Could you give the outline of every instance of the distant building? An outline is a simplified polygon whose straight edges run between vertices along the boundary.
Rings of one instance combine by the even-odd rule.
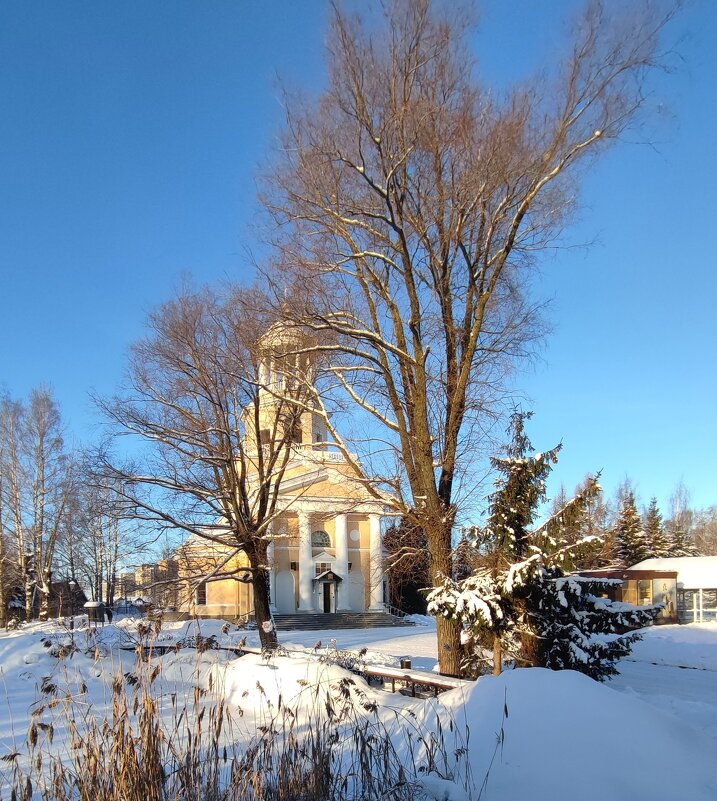
[[[613,599],[639,605],[649,605],[661,603],[664,607],[656,623],[683,623],[713,621],[717,620],[717,556],[650,558],[625,569],[609,569],[581,572],[581,575],[620,579],[622,584],[611,592]]]
[[[698,557],[650,558],[632,566],[627,572],[631,575],[638,571],[675,572],[677,616],[680,622],[701,622],[717,620],[717,556],[702,556]]]
[[[115,598],[128,599],[137,594],[137,585],[134,572],[126,572],[119,575],[117,578],[115,590]]]
[[[640,606],[650,606],[660,603],[663,607],[655,622],[659,624],[678,623],[677,608],[677,571],[670,570],[641,569],[640,564],[630,568],[606,569],[583,571],[578,575],[618,580],[621,584],[615,584],[608,592],[610,599]]]

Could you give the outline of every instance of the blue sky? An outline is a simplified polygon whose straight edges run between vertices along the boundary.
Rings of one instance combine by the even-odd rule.
[[[141,335],[146,312],[169,296],[188,272],[201,282],[226,278],[249,280],[257,166],[269,156],[281,117],[277,76],[312,92],[322,87],[326,4],[318,0],[180,2],[72,2],[4,0],[0,14],[0,384],[19,397],[40,383],[51,383],[62,406],[71,438],[89,440],[97,420],[87,391],[111,392],[121,379],[128,344]],[[581,214],[566,241],[592,246],[545,255],[537,291],[551,301],[552,330],[537,364],[516,376],[516,388],[531,398],[523,404],[536,412],[529,432],[540,450],[562,439],[565,447],[553,481],[572,487],[589,471],[601,469],[608,492],[628,474],[646,502],[653,493],[665,504],[676,481],[683,479],[698,507],[717,502],[717,432],[713,414],[717,387],[713,306],[717,292],[713,187],[717,184],[715,85],[717,77],[717,3],[694,2],[671,30],[685,60],[676,73],[656,76],[650,103],[670,110],[657,116],[651,137],[654,146],[623,144],[586,177]],[[506,86],[553,56],[573,1],[491,0],[483,4],[475,44],[482,77],[497,87]]]

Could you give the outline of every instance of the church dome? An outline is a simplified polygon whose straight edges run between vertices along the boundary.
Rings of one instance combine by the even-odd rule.
[[[266,351],[289,351],[296,350],[306,343],[307,338],[301,327],[285,320],[279,320],[269,327],[269,328],[260,340],[260,347]]]

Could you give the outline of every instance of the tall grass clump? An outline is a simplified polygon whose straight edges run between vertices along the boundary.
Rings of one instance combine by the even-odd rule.
[[[464,749],[451,747],[441,731],[423,734],[414,715],[403,710],[388,724],[356,680],[349,676],[302,685],[299,698],[271,700],[258,683],[256,688],[263,701],[254,734],[239,736],[237,722],[242,710],[230,706],[210,680],[208,689],[193,687],[187,698],[179,700],[177,694],[163,694],[157,684],[160,667],[139,662],[136,671],[115,676],[109,689],[112,709],[103,720],[79,708],[81,703],[72,697],[56,698],[37,707],[30,725],[25,751],[4,756],[8,772],[0,798],[12,801],[284,801],[405,801],[422,798],[424,778],[454,779],[457,762],[465,785],[469,773]],[[53,746],[54,728],[46,719],[50,710],[59,711],[70,722],[68,739]],[[44,690],[52,695],[54,684]]]

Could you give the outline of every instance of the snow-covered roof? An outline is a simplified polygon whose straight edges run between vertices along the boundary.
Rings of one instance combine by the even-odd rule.
[[[703,556],[701,557],[684,557],[650,558],[631,566],[630,570],[678,571],[677,579],[678,585],[682,585],[684,589],[707,589],[717,588],[717,556]]]
[[[321,573],[313,578],[313,581],[319,581],[329,577],[333,580],[339,581],[343,581],[342,577],[330,570]]]

